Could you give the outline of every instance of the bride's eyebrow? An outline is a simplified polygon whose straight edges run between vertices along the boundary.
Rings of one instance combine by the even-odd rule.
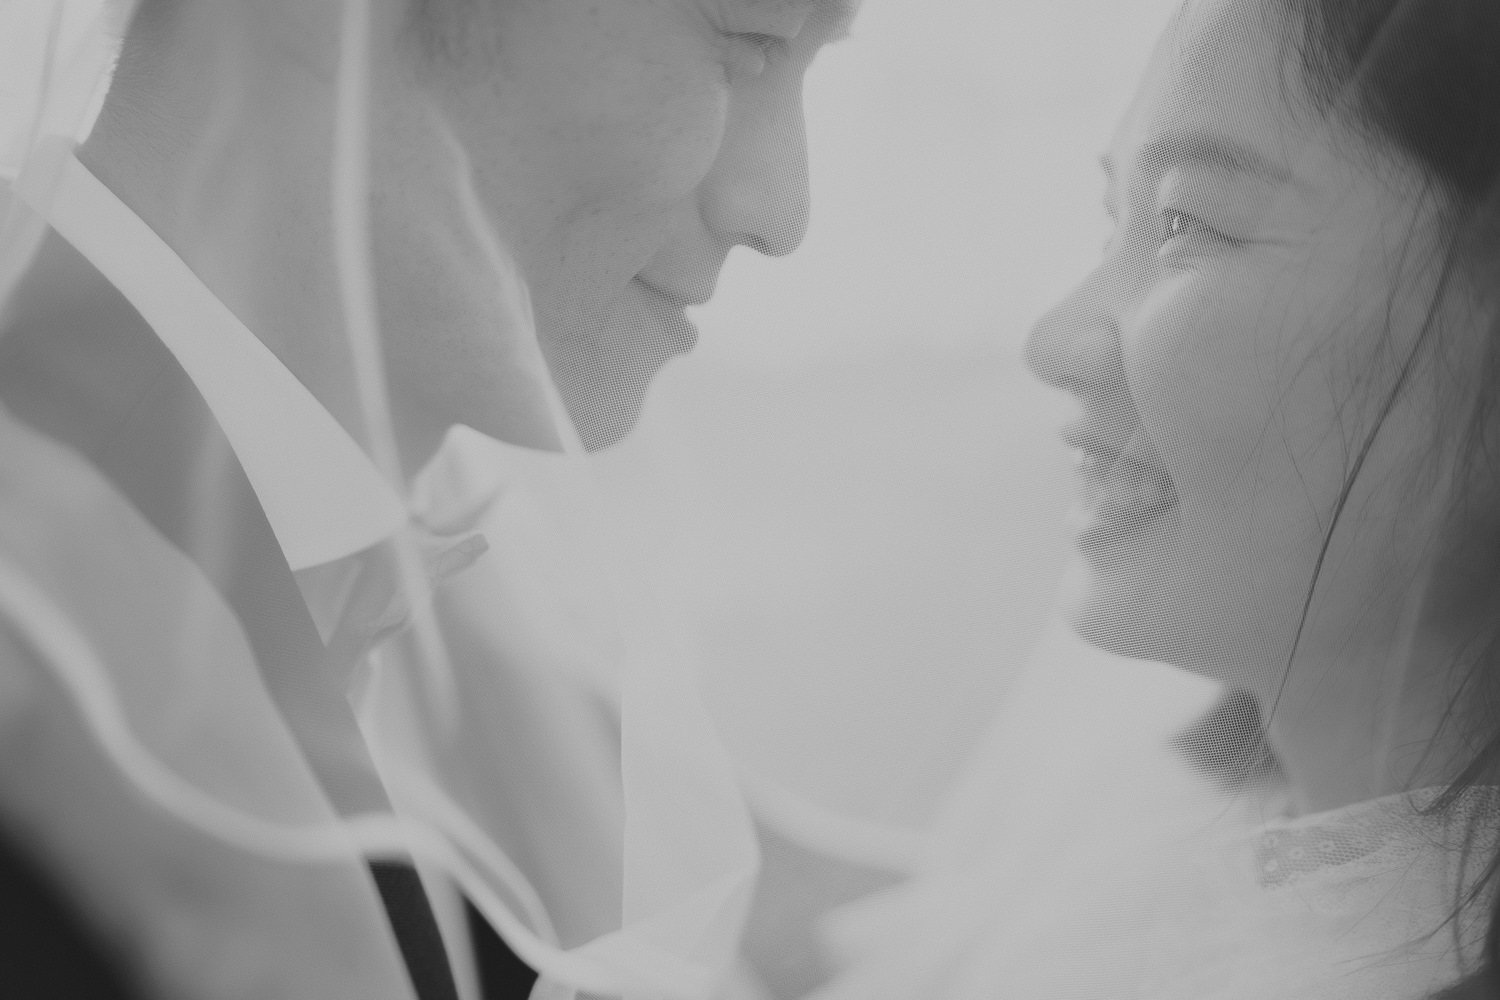
[[[1160,173],[1175,167],[1195,165],[1209,168],[1221,173],[1251,177],[1273,187],[1292,183],[1295,179],[1290,169],[1259,152],[1229,137],[1205,131],[1192,131],[1164,135],[1147,142],[1139,152],[1140,160],[1154,172]]]

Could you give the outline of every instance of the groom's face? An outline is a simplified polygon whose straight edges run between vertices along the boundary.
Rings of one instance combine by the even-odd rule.
[[[808,220],[808,186],[802,103],[802,78],[818,50],[844,30],[858,0],[428,0],[422,9],[429,72],[439,103],[474,165],[477,192],[530,284],[545,354],[587,445],[612,444],[632,426],[652,375],[669,359],[692,348],[698,334],[683,310],[710,298],[726,256],[737,244],[778,256],[798,247]]]

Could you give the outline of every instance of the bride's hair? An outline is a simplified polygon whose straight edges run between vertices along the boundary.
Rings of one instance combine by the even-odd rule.
[[[1373,146],[1416,168],[1431,185],[1446,229],[1443,275],[1478,290],[1490,308],[1500,315],[1500,148],[1500,4],[1494,0],[1264,0],[1288,31],[1286,48],[1318,113],[1347,125]],[[1483,650],[1467,674],[1449,722],[1461,719],[1480,749],[1439,802],[1439,808],[1454,803],[1474,784],[1494,783],[1500,771],[1500,614],[1496,614],[1476,647]],[[1500,412],[1500,324],[1492,322],[1486,341],[1479,395],[1473,412],[1463,417],[1459,504],[1466,502],[1463,487],[1484,462],[1493,462],[1487,432]],[[1500,893],[1495,893],[1479,970],[1440,996],[1446,1000],[1500,996]],[[1472,892],[1457,902],[1466,906],[1492,887],[1500,870],[1500,856],[1491,860]],[[1437,322],[1430,322],[1412,353],[1428,350]],[[1488,586],[1500,581],[1500,565],[1491,568]]]

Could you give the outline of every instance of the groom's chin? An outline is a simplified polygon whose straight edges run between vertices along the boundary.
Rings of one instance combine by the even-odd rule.
[[[637,426],[644,403],[644,391],[627,400],[592,401],[586,406],[578,409],[571,405],[569,409],[581,442],[585,449],[590,452],[602,451],[622,442]]]
[[[646,369],[639,369],[627,376],[617,372],[608,373],[601,378],[563,393],[564,401],[582,444],[587,451],[595,452],[610,448],[622,442],[636,429],[662,363]]]
[[[564,403],[584,446],[590,451],[603,450],[621,442],[636,427],[653,386],[663,368],[675,358],[687,354],[697,345],[697,327],[686,317],[684,307],[634,281],[615,302],[606,319],[586,335],[551,344],[546,356]]]

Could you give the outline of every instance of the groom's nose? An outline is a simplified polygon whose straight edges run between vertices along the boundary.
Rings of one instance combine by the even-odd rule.
[[[703,189],[700,202],[705,222],[718,239],[732,245],[745,245],[767,256],[782,256],[797,250],[806,234],[810,212],[809,171],[804,117],[800,91],[782,100],[754,104],[737,109],[729,125],[720,155]]]
[[[1032,329],[1027,339],[1024,354],[1027,365],[1044,382],[1083,397],[1106,395],[1125,389],[1121,337],[1118,323],[1100,300],[1099,290],[1093,278],[1087,280],[1043,316]]]

